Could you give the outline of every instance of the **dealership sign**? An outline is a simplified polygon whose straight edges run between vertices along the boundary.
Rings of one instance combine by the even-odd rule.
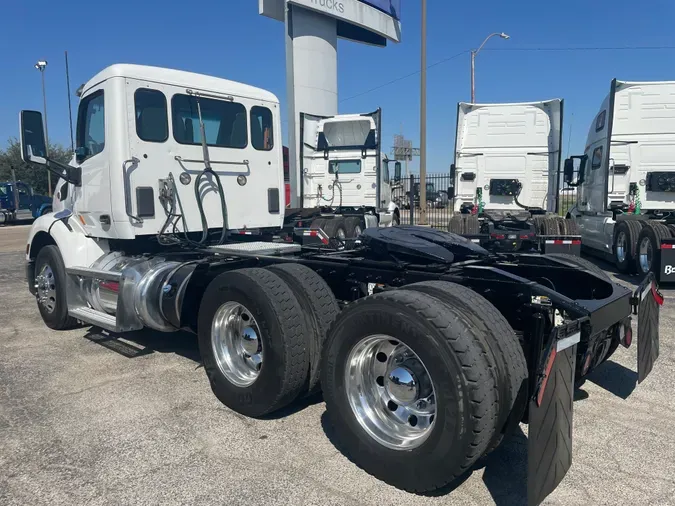
[[[359,41],[380,44],[376,39],[370,40],[362,34],[369,32],[380,38],[383,45],[387,39],[394,42],[400,42],[400,6],[401,0],[259,0],[259,9],[261,14],[284,22],[284,12],[285,4],[300,6],[335,18],[339,21],[338,26],[338,36]]]

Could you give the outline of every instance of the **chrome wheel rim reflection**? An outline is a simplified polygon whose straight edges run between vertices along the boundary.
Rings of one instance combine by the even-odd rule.
[[[639,248],[639,261],[641,269],[643,273],[647,273],[651,268],[653,256],[653,252],[651,242],[648,237],[644,237],[640,243]]]
[[[231,301],[220,306],[212,320],[211,337],[212,349],[219,369],[230,382],[239,387],[247,387],[254,383],[259,376],[263,363],[263,349],[261,335],[258,324],[246,307],[237,302]]]
[[[617,239],[616,252],[617,260],[622,263],[626,261],[626,257],[627,239],[624,231],[618,233]]]
[[[433,429],[436,412],[436,399],[433,383],[427,369],[416,353],[401,341],[386,335],[373,335],[365,338],[355,345],[348,356],[345,368],[345,384],[348,401],[354,415],[364,430],[379,443],[389,448],[397,450],[408,450],[419,447],[429,436]]]
[[[56,304],[56,282],[54,274],[49,264],[45,264],[40,271],[35,280],[35,285],[38,302],[47,312],[51,313],[55,310]]]

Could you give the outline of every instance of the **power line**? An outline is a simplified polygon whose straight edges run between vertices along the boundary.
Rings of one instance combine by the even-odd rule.
[[[368,90],[349,97],[345,99],[340,100],[340,103],[356,98],[380,89],[413,76],[420,74],[421,70],[420,69],[377,86]],[[461,52],[447,58],[438,61],[432,64],[427,66],[427,70],[434,67],[446,62],[452,60],[470,52],[469,49]]]
[[[543,47],[521,48],[484,48],[483,51],[487,51],[540,52],[550,51],[555,52],[598,51],[646,50],[674,50],[675,46],[607,46],[603,47],[599,46],[593,46],[589,47],[565,47],[549,48]],[[340,100],[340,103],[348,101],[367,94],[421,73],[420,69],[399,77],[370,89],[344,99]],[[464,55],[470,53],[470,50],[466,50],[427,66],[427,70],[431,68]]]

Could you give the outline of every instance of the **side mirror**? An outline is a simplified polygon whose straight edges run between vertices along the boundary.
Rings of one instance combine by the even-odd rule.
[[[397,160],[394,165],[394,180],[397,182],[401,180],[401,163]]]
[[[447,189],[447,194],[449,199],[453,199],[455,195],[454,194],[454,186],[449,186]]]
[[[568,185],[572,185],[574,176],[574,162],[572,158],[567,158],[564,162],[564,180]]]
[[[563,169],[564,177],[564,181],[568,186],[573,187],[581,186],[585,179],[585,168],[588,158],[585,154],[581,156],[574,156],[570,157],[565,160]],[[575,172],[576,174],[576,181],[575,178]]]
[[[47,151],[41,112],[33,111],[23,110],[20,115],[20,130],[21,134],[20,139],[22,160],[27,163],[31,162],[46,165]]]

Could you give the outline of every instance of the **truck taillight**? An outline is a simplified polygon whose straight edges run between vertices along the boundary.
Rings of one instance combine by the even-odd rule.
[[[628,349],[632,345],[632,329],[629,321],[629,323],[620,326],[619,335],[621,345]]]

